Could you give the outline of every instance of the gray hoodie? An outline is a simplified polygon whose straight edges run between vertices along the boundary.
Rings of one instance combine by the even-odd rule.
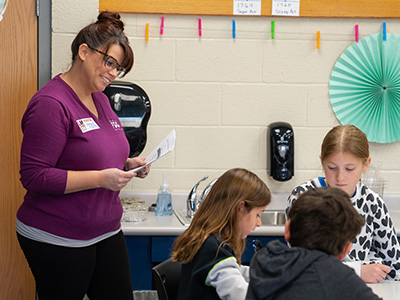
[[[296,247],[290,248],[278,240],[273,240],[267,246],[256,253],[250,263],[250,280],[249,287],[246,299],[250,300],[285,299],[296,299],[319,300],[330,299],[334,300],[341,299],[353,299],[374,300],[379,299],[357,274],[350,268],[345,265],[337,258],[333,256],[317,250],[309,250]]]

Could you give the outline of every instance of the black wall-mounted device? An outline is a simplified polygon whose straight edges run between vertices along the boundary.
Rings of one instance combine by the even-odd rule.
[[[147,126],[151,112],[151,106],[149,98],[143,89],[137,85],[129,82],[118,81],[114,81],[105,88],[104,93],[108,97],[112,108],[117,115],[125,132],[127,138],[130,145],[130,152],[129,157],[136,157],[142,152],[146,144],[147,136]]]
[[[291,179],[294,175],[294,134],[292,126],[290,124],[283,122],[276,122],[269,125],[269,138],[269,155],[268,161],[270,170],[270,174],[275,180],[280,181],[287,181]]]

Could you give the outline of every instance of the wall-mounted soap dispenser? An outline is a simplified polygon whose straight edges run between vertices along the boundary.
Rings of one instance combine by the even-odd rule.
[[[269,142],[268,165],[270,169],[270,174],[275,180],[280,181],[287,181],[291,179],[294,175],[294,134],[292,126],[290,124],[283,122],[277,122],[269,125],[269,138]]]

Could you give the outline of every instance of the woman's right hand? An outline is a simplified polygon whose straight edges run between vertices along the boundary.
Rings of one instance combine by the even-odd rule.
[[[382,264],[374,263],[373,264],[369,264],[361,265],[361,278],[367,283],[376,283],[382,281],[390,271],[390,267]]]
[[[125,172],[120,170],[116,168],[111,168],[113,169],[105,169],[101,171],[101,187],[105,188],[106,189],[114,191],[118,191],[120,190],[128,184],[132,178],[136,176],[136,173],[132,172]]]

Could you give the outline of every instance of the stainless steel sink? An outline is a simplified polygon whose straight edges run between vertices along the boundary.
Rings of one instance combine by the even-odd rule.
[[[189,226],[191,222],[191,218],[189,217],[187,217],[187,213],[186,209],[181,209],[177,210],[174,210],[174,213],[175,215],[181,223],[181,224],[185,226]]]
[[[262,226],[283,226],[285,223],[286,219],[284,210],[265,210],[262,214],[261,216]],[[186,209],[182,209],[178,210],[174,210],[174,213],[182,225],[187,226],[189,226],[191,222],[191,218],[187,216]]]
[[[285,224],[286,220],[285,214],[284,210],[265,210],[261,215],[262,226],[281,226]]]

